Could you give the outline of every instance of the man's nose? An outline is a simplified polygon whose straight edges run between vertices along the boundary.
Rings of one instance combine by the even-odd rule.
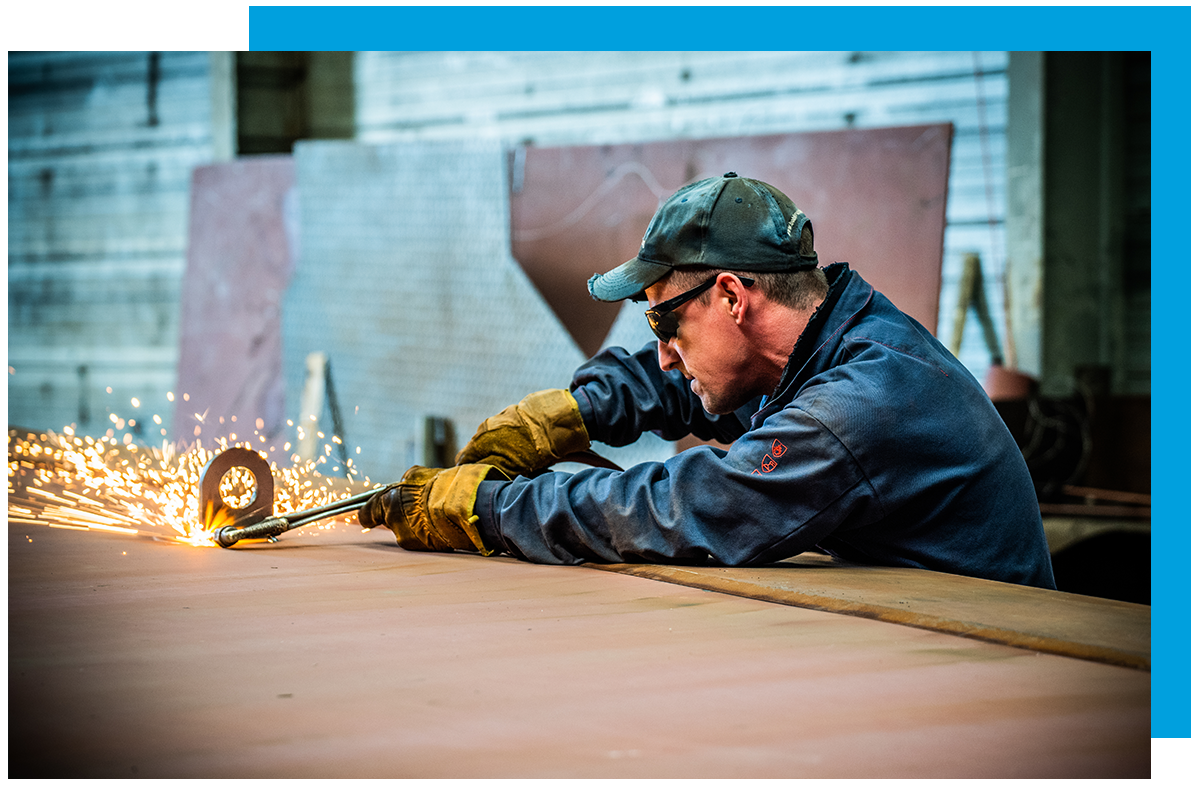
[[[660,340],[657,342],[658,352],[658,359],[660,367],[663,371],[668,371],[674,368],[681,360],[671,340],[666,342]]]

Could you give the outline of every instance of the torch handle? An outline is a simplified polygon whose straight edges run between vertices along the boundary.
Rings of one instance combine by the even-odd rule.
[[[231,525],[220,528],[213,533],[213,540],[222,547],[228,548],[244,539],[271,537],[315,521],[333,517],[356,511],[380,489],[375,489],[324,505],[271,518],[246,526]]]

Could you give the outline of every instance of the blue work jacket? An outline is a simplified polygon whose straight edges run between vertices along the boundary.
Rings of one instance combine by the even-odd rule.
[[[622,447],[650,430],[671,441],[691,434],[731,444],[728,451],[706,446],[692,448],[662,462],[640,463],[622,472],[594,469],[481,484],[475,508],[484,541],[525,560],[541,563],[617,562],[764,564],[814,549],[857,563],[919,568],[1051,588],[1055,587],[1035,489],[1019,448],[979,383],[941,343],[843,263],[827,268],[831,291],[798,339],[776,392],[729,415],[708,415],[680,373],[660,370],[655,342],[634,353],[609,347],[577,369],[571,387],[592,440]]]

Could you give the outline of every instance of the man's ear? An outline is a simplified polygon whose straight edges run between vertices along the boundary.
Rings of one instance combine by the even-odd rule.
[[[715,288],[722,305],[739,325],[745,321],[748,304],[748,296],[747,289],[736,275],[728,273],[722,273],[718,278]]]

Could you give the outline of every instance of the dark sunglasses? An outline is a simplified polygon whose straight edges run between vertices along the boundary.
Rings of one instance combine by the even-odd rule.
[[[719,274],[712,277],[696,287],[684,292],[645,311],[646,318],[655,336],[664,343],[676,336],[679,324],[678,317],[673,314],[675,310],[713,286],[718,279]],[[749,287],[755,282],[752,278],[737,276],[744,286]]]

